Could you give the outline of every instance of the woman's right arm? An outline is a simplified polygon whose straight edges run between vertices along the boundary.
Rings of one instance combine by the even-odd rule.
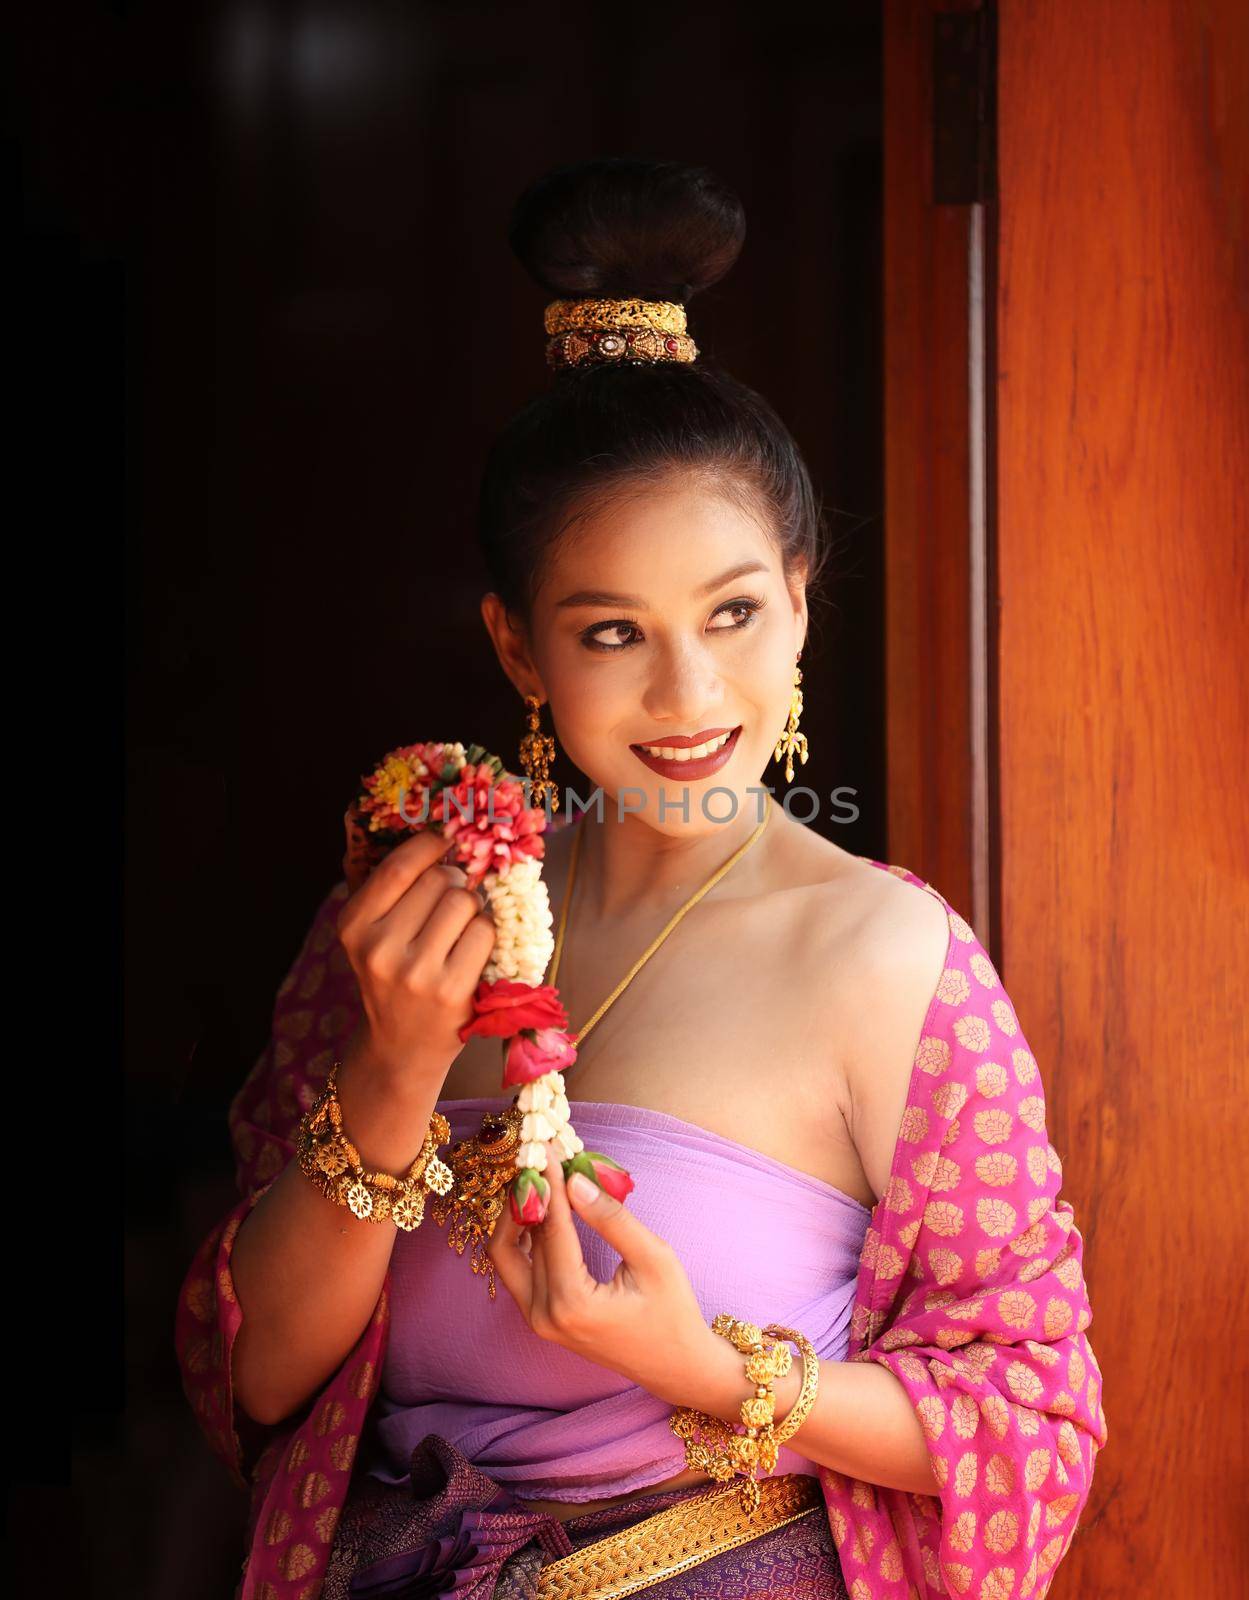
[[[365,1167],[400,1174],[418,1154],[449,1068],[463,1047],[457,1031],[472,1015],[471,997],[494,946],[494,924],[459,868],[439,863],[449,846],[444,837],[423,832],[394,849],[347,901],[338,916],[338,935],[359,987],[363,1015],[342,1057],[338,1080],[343,1121]],[[243,1319],[233,1350],[233,1386],[237,1404],[262,1426],[279,1423],[315,1395],[357,1344],[378,1302],[396,1235],[394,1223],[364,1223],[322,1194],[291,1161],[238,1228],[232,1263],[234,1286]]]

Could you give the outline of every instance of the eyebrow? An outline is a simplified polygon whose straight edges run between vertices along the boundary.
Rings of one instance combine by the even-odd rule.
[[[605,591],[582,590],[565,596],[556,603],[557,608],[598,607],[621,606],[639,610],[647,609],[647,602],[640,597]],[[767,571],[766,565],[753,557],[736,565],[694,591],[694,598],[703,598],[729,583],[748,574]]]

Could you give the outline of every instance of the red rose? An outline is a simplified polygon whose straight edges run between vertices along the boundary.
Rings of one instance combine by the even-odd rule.
[[[568,1019],[555,988],[549,985],[533,986],[501,978],[492,983],[480,982],[473,998],[474,1017],[458,1031],[461,1041],[466,1042],[472,1036],[509,1038],[524,1029],[542,1030],[550,1028],[566,1030]]]

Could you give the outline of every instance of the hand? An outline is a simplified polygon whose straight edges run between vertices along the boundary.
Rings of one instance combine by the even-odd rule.
[[[440,862],[453,843],[433,830],[426,830],[401,842],[368,873],[341,908],[337,921],[339,938],[357,978],[363,1009],[361,1041],[368,1056],[388,1074],[405,1081],[415,1073],[442,1078],[463,1047],[457,1030],[472,1017],[472,996],[495,945],[495,927],[481,894],[467,887],[467,876],[459,867]],[[353,852],[350,812],[347,819],[349,860]]]
[[[593,1199],[575,1199],[564,1179],[558,1147],[550,1141],[544,1173],[551,1187],[545,1220],[524,1230],[505,1207],[492,1232],[487,1251],[498,1275],[534,1333],[619,1374],[672,1405],[697,1405],[707,1371],[720,1369],[714,1345],[724,1344],[707,1324],[686,1273],[671,1245],[644,1226],[624,1205],[596,1188]],[[609,1284],[597,1282],[586,1265],[573,1218],[573,1210],[623,1258]]]

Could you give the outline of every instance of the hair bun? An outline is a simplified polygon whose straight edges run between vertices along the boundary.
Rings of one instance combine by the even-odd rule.
[[[720,280],[739,256],[745,234],[745,214],[738,196],[707,169],[682,164],[626,158],[609,158],[560,167],[529,186],[516,202],[508,234],[512,249],[535,280],[554,298],[637,297],[686,303],[694,294]]]

